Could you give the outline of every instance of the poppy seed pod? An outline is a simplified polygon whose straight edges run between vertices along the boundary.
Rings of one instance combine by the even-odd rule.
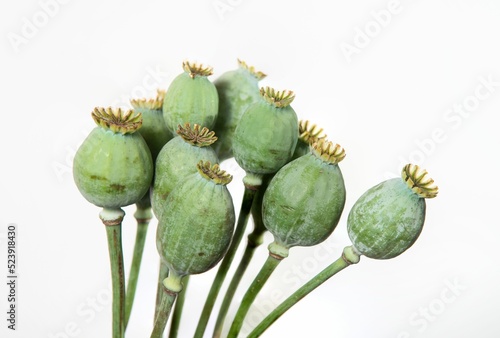
[[[167,199],[169,210],[159,222],[156,241],[158,251],[164,263],[179,276],[203,273],[217,264],[226,252],[230,243],[234,228],[235,214],[231,196],[226,186],[231,181],[232,176],[221,170],[217,164],[212,166],[209,162],[200,161],[197,166],[198,173],[189,176],[176,186]]]
[[[238,59],[238,69],[226,72],[213,82],[217,89],[219,100],[218,116],[214,130],[218,136],[219,140],[214,146],[216,153],[221,161],[233,157],[233,143],[234,133],[237,126],[242,115],[249,106],[260,99],[260,94],[258,82],[266,76],[264,73],[255,70],[253,66],[248,66],[245,62]]]
[[[380,259],[387,259],[395,257],[407,250],[417,239],[421,232],[424,224],[426,207],[425,198],[434,198],[438,192],[438,188],[427,172],[416,165],[408,164],[402,169],[402,177],[387,180],[369,189],[356,202],[349,213],[348,222],[348,234],[355,248],[359,253],[371,258]]]
[[[198,124],[206,127],[212,129],[216,121],[218,110],[218,96],[217,91],[213,83],[209,81],[207,77],[213,73],[212,68],[200,64],[192,63],[185,61],[183,65],[184,72],[176,77],[169,86],[164,98],[163,107],[163,115],[167,126],[173,134],[176,130],[178,125],[188,122],[192,124]]]
[[[81,193],[88,201],[97,206],[111,209],[123,207],[135,203],[141,199],[148,190],[152,180],[153,172],[153,164],[150,151],[142,136],[136,132],[142,125],[142,117],[140,113],[135,113],[131,110],[125,111],[119,108],[95,108],[92,113],[92,117],[98,126],[89,134],[76,153],[74,158],[73,173],[74,180]]]
[[[311,152],[291,162],[279,170],[270,183],[264,195],[263,206],[263,218],[266,228],[273,234],[276,243],[286,248],[297,246],[310,246],[318,244],[324,240],[332,233],[339,221],[345,204],[346,193],[343,177],[338,164],[345,156],[344,148],[322,139],[311,146]]]
[[[143,98],[129,100],[132,106],[134,111],[142,114],[142,118],[143,120],[142,125],[138,132],[142,135],[150,149],[153,160],[154,163],[157,156],[162,148],[173,136],[169,129],[167,127],[163,118],[162,107],[165,94],[164,90],[157,90],[157,96],[153,99],[147,99]]]
[[[291,160],[293,160],[304,155],[309,154],[310,150],[310,146],[321,139],[326,139],[326,135],[323,130],[323,128],[321,128],[307,120],[299,120],[299,132],[298,141],[293,155]]]
[[[175,186],[186,177],[197,172],[197,164],[201,160],[206,160],[214,163],[218,162],[217,156],[211,146],[217,139],[214,132],[197,124],[191,125],[187,123],[183,126],[179,125],[177,131],[178,136],[169,141],[162,149],[159,154],[156,161],[154,182],[153,186],[152,201],[153,210],[157,218],[160,219],[166,207],[166,199]]]
[[[298,122],[296,114],[290,105],[295,96],[292,91],[276,91],[271,88],[267,87],[260,90],[261,99],[247,108],[236,128],[233,143],[234,156],[238,164],[248,173],[260,175],[274,173],[287,163],[293,154],[297,143],[298,129]]]

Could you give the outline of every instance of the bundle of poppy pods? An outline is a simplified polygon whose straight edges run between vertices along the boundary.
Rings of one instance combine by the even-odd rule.
[[[131,100],[132,109],[95,108],[91,115],[97,125],[78,150],[74,159],[74,180],[81,193],[88,201],[101,208],[100,217],[106,229],[111,267],[113,294],[113,338],[123,338],[131,314],[148,226],[154,214],[158,220],[156,244],[160,259],[154,322],[151,337],[162,337],[171,316],[169,337],[177,337],[189,276],[205,272],[220,263],[200,316],[194,337],[203,337],[215,303],[244,234],[251,215],[255,227],[250,233],[242,256],[225,294],[218,314],[212,337],[221,337],[226,323],[229,337],[238,337],[246,315],[257,295],[278,265],[287,257],[292,246],[315,246],[330,236],[338,224],[345,205],[346,191],[339,164],[346,155],[342,147],[327,140],[322,129],[306,121],[299,121],[291,105],[295,97],[292,91],[278,91],[269,87],[259,88],[258,82],[266,76],[238,59],[238,68],[223,74],[212,83],[208,78],[213,69],[200,64],[183,62],[183,72],[174,79],[166,91],[159,90],[155,98]],[[355,203],[348,215],[347,228],[351,244],[345,248],[338,259],[301,287],[267,316],[247,337],[258,337],[293,305],[339,271],[359,261],[361,255],[376,259],[388,259],[400,255],[416,241],[423,227],[426,207],[425,199],[436,197],[438,189],[426,171],[413,164],[402,167],[401,177],[385,181],[367,190]],[[268,247],[269,255],[255,279],[248,288],[232,321],[225,320],[235,293],[257,247],[261,244],[266,230],[275,237]],[[121,238],[121,225],[125,214],[122,208],[136,203],[137,232],[132,261],[126,285]],[[233,200],[227,188],[233,177],[219,167],[219,163],[233,157],[246,174],[243,179],[244,189],[239,216],[235,215]]]

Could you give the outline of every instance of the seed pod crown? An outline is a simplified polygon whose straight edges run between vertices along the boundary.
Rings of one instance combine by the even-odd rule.
[[[312,144],[316,142],[321,139],[326,139],[327,136],[324,132],[323,128],[321,128],[307,120],[299,120],[299,139],[305,143]]]
[[[205,76],[205,77],[209,76],[213,74],[213,68],[199,63],[193,63],[188,61],[184,61],[182,66],[183,66],[184,71],[188,73],[191,78],[193,78],[196,76]]]
[[[142,114],[129,109],[125,110],[118,108],[107,107],[107,108],[100,107],[96,107],[91,114],[96,124],[106,129],[108,129],[116,133],[120,133],[125,134],[132,133],[139,129],[142,125]]]
[[[158,89],[157,94],[155,98],[148,98],[150,99],[143,98],[135,99],[131,99],[130,102],[133,108],[137,109],[139,108],[155,110],[159,110],[162,108],[164,97],[166,92],[167,91]]]
[[[278,91],[270,87],[261,87],[260,92],[261,96],[269,103],[273,105],[278,108],[283,108],[289,106],[293,101],[295,97],[294,92],[289,90]]]
[[[232,180],[232,175],[221,169],[218,164],[212,164],[208,161],[200,161],[197,165],[198,171],[203,177],[217,184],[224,185],[229,184]]]
[[[310,146],[311,152],[320,159],[324,161],[332,164],[336,164],[342,161],[346,156],[344,148],[337,144],[333,144],[333,143],[325,139],[321,139],[316,142]]]
[[[217,139],[214,131],[210,131],[208,128],[195,124],[191,127],[190,123],[185,123],[184,127],[178,124],[177,134],[183,138],[187,142],[194,146],[203,147],[208,146],[214,143]]]
[[[417,165],[412,164],[408,164],[403,167],[401,174],[403,180],[405,181],[409,188],[419,196],[423,198],[433,198],[437,196],[438,192],[438,188],[433,179],[431,178],[426,170],[421,168]]]
[[[246,62],[240,59],[238,59],[238,64],[241,68],[245,69],[253,76],[258,80],[261,80],[263,79],[268,75],[264,73],[255,69],[255,67],[247,65]]]

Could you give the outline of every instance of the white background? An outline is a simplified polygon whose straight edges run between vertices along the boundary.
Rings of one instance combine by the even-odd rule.
[[[339,274],[298,304],[265,333],[265,337],[402,338],[466,337],[499,338],[500,288],[498,199],[500,82],[500,2],[492,0],[432,1],[266,1],[262,0],[150,1],[67,1],[32,0],[2,3],[0,77],[2,105],[0,185],[0,324],[0,337],[110,337],[109,263],[104,229],[98,218],[99,209],[85,201],[72,182],[71,157],[94,124],[89,115],[94,106],[125,105],[130,97],[152,95],[157,86],[165,88],[181,70],[181,62],[187,58],[214,66],[214,77],[235,68],[238,56],[269,75],[262,84],[297,92],[293,107],[299,115],[323,126],[331,140],[344,146],[348,155],[342,164],[348,195],[344,216],[331,239],[321,247],[292,249],[290,258],[283,262],[262,292],[249,317],[258,320],[273,301],[279,301],[335,259],[349,242],[346,232],[346,216],[353,203],[366,189],[399,172],[403,164],[410,161],[424,166],[441,188],[438,198],[428,201],[427,223],[417,243],[400,257],[385,262],[367,259]],[[150,336],[158,260],[154,245],[155,219],[149,231],[136,303],[127,337]],[[6,330],[7,293],[5,232],[9,223],[18,224],[18,331]],[[191,279],[181,337],[191,337],[207,292],[216,269]],[[134,207],[128,207],[124,230],[125,261],[128,268],[135,234]],[[241,171],[229,162],[224,164],[236,176],[230,187],[237,207],[241,199]],[[243,283],[247,286],[265,258],[267,249],[263,245]]]

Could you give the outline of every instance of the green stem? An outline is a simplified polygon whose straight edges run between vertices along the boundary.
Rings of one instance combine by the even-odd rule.
[[[134,215],[137,221],[137,229],[133,255],[129,276],[126,293],[125,323],[125,329],[127,326],[129,321],[137,287],[138,279],[147,232],[149,223],[152,217],[151,206],[143,206],[137,203],[137,209]]]
[[[226,317],[233,298],[244,274],[252,258],[256,248],[263,243],[263,237],[266,230],[262,220],[261,206],[264,189],[262,188],[257,193],[254,200],[251,211],[255,226],[253,232],[248,235],[248,241],[244,253],[227,290],[216,321],[213,337],[217,338],[221,336],[224,323]]]
[[[248,220],[254,196],[259,185],[252,186],[246,185],[245,186],[244,194],[235,232],[230,246],[227,253],[222,261],[212,285],[203,308],[194,336],[196,338],[202,338],[204,333],[217,297],[226,275],[228,271],[238,247],[244,234]]]
[[[178,332],[180,324],[183,307],[185,300],[186,294],[186,290],[188,286],[190,276],[189,275],[183,278],[183,291],[179,295],[176,301],[172,316],[172,322],[170,328],[169,334],[168,338],[175,338],[178,336]]]
[[[294,305],[307,295],[314,290],[331,277],[348,266],[359,262],[360,257],[352,247],[346,247],[341,257],[334,262],[314,277],[289,297],[276,308],[249,334],[247,338],[254,338],[258,337],[283,314]]]
[[[122,245],[121,234],[121,224],[125,213],[121,208],[115,209],[111,209],[103,208],[99,215],[106,229],[111,270],[112,288],[112,292],[113,296],[112,301],[112,338],[124,338],[125,295],[125,286],[124,269]]]
[[[244,296],[228,334],[228,338],[238,337],[237,336],[241,329],[243,325],[244,319],[250,308],[250,307],[260,291],[272,273],[284,257],[277,256],[270,254],[267,259],[260,271],[252,283]]]
[[[177,295],[176,293],[172,293],[165,289],[163,292],[163,295],[161,299],[160,307],[158,316],[156,318],[154,328],[150,338],[161,338],[165,329],[172,307],[172,306],[175,301]]]
[[[163,281],[168,277],[169,271],[168,267],[165,263],[160,260],[160,264],[159,271],[157,288],[156,299],[154,318],[154,320],[156,320],[160,307],[162,299],[163,291],[164,287],[163,286]]]
[[[171,270],[169,276],[163,282],[163,287],[161,301],[158,314],[156,318],[151,338],[162,338],[164,331],[168,321],[173,304],[178,295],[182,290],[182,285],[181,280],[182,276],[177,275],[174,271]]]

